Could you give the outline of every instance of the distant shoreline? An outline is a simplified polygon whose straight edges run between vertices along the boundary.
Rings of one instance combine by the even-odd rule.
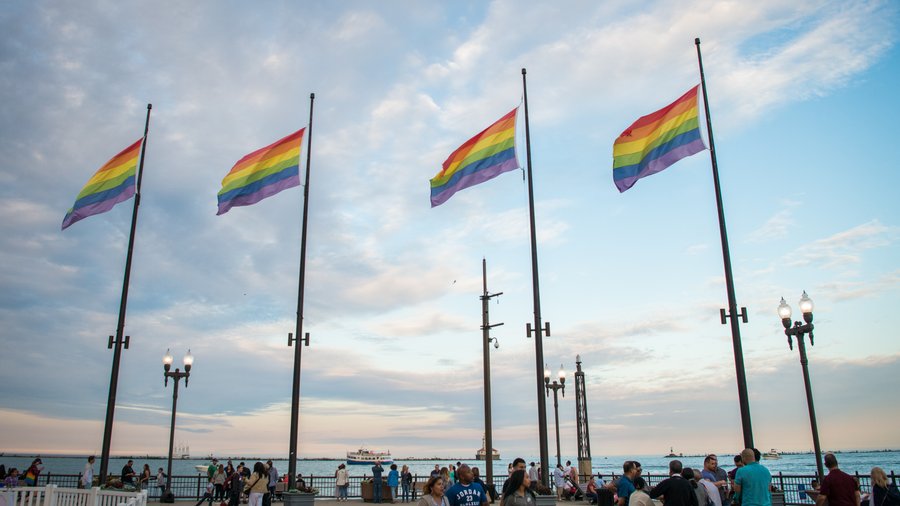
[[[30,458],[45,457],[82,459],[86,457],[88,453],[77,454],[25,453],[0,453],[0,458]],[[408,461],[414,462],[419,461],[471,461],[471,458],[461,457],[435,456],[431,457],[411,457],[393,458],[393,460]],[[217,459],[222,460],[245,461],[263,461],[268,460],[283,461],[288,459],[279,457],[239,456],[224,456],[212,455]],[[168,459],[168,455],[131,454],[133,455],[111,455],[110,458],[123,459],[145,459],[164,460]],[[898,449],[880,449],[876,450],[834,450],[833,453],[840,454],[873,453],[881,453],[898,452]],[[323,457],[302,457],[296,461],[345,461],[347,458]],[[811,455],[813,451],[781,451],[780,455]],[[209,455],[205,456],[191,457],[184,459],[173,456],[173,460],[209,460]],[[692,458],[705,457],[706,454],[679,454],[676,458]],[[601,459],[609,456],[593,456],[592,459]],[[655,457],[649,455],[634,455],[638,457]],[[719,452],[725,454],[729,452]]]

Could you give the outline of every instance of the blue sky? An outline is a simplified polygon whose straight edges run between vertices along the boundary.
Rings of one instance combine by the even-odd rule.
[[[59,232],[61,218],[93,171],[142,134],[146,103],[153,103],[126,329],[132,344],[123,356],[112,453],[166,453],[171,391],[162,386],[161,359],[168,347],[179,357],[190,347],[196,359],[190,386],[180,395],[177,437],[196,453],[287,455],[292,358],[285,336],[294,328],[302,190],[293,188],[258,204],[215,216],[220,181],[238,158],[307,124],[309,92],[315,92],[305,326],[313,341],[303,354],[300,456],[337,456],[364,443],[402,456],[467,456],[481,444],[482,420],[480,317],[481,259],[487,258],[490,290],[505,292],[490,308],[501,348],[492,351],[495,446],[505,455],[538,453],[533,342],[524,336],[524,324],[532,319],[527,190],[520,170],[457,194],[446,204],[430,210],[428,183],[450,151],[521,102],[521,68],[527,67],[543,313],[554,333],[544,341],[547,363],[572,371],[578,353],[586,371],[593,455],[738,450],[742,441],[729,328],[718,321],[726,296],[708,152],[699,153],[619,194],[611,181],[611,143],[634,119],[665,105],[699,82],[693,39],[702,39],[738,302],[750,312],[742,333],[755,441],[761,449],[804,450],[811,447],[798,352],[789,350],[774,308],[782,295],[794,306],[804,288],[816,302],[816,345],[808,350],[822,443],[827,448],[896,448],[900,350],[892,314],[900,298],[897,150],[898,6],[886,1],[650,1],[636,11],[633,2],[395,2],[81,2],[11,2],[0,8],[0,181],[0,348],[0,446],[6,451],[99,452],[111,361],[106,339],[115,329],[131,210],[130,202]],[[573,387],[561,402],[562,454],[576,454]]]

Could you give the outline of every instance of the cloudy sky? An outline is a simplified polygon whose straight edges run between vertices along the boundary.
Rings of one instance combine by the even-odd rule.
[[[480,446],[483,417],[480,296],[482,257],[487,259],[489,291],[505,293],[489,306],[500,348],[492,351],[495,446],[505,455],[538,453],[534,346],[523,330],[532,317],[527,191],[521,170],[507,173],[430,209],[428,181],[453,149],[521,102],[521,68],[527,68],[543,317],[553,328],[544,350],[550,368],[573,370],[576,353],[584,358],[593,455],[735,451],[742,441],[730,330],[718,321],[726,294],[708,151],[693,156],[619,194],[611,178],[612,141],[635,119],[670,102],[699,82],[694,36],[702,39],[738,303],[748,308],[750,322],[741,326],[755,440],[759,448],[811,449],[798,351],[789,350],[775,309],[782,295],[795,307],[803,289],[815,300],[816,343],[808,352],[822,443],[828,449],[898,447],[900,343],[892,315],[900,301],[900,154],[896,140],[899,6],[893,1],[760,0],[753,2],[694,0],[548,2],[510,0],[453,2],[399,0],[328,2],[5,2],[0,9],[0,400],[0,447],[5,451],[99,453],[112,363],[106,336],[115,333],[132,201],[60,231],[61,220],[86,180],[109,158],[141,136],[147,103],[153,103],[126,326],[132,347],[123,353],[112,453],[166,453],[172,389],[163,387],[161,358],[170,347],[178,360],[190,348],[196,359],[189,387],[180,392],[177,438],[197,455],[253,453],[284,457],[288,451],[292,350],[285,345],[295,320],[302,190],[296,187],[260,203],[215,216],[220,180],[241,156],[307,125],[310,93],[316,94],[311,167],[305,324],[313,343],[303,351],[300,456],[337,456],[364,443],[403,456],[467,456]],[[563,455],[576,454],[574,387],[560,404]],[[524,164],[524,131],[519,131],[519,160]]]

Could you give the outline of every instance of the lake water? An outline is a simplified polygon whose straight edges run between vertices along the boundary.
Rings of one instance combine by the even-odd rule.
[[[884,451],[880,452],[840,452],[836,454],[841,469],[849,473],[868,474],[873,466],[879,466],[889,474],[892,470],[900,474],[900,451]],[[639,460],[645,473],[656,474],[666,474],[670,459],[659,456],[621,456],[593,457],[593,471],[606,475],[614,472],[618,474],[622,472],[622,463],[626,460]],[[813,453],[784,455],[778,460],[762,460],[763,464],[774,474],[781,472],[788,474],[815,474],[816,466]],[[42,457],[45,473],[58,474],[79,474],[83,469],[86,457],[48,457]],[[471,459],[449,458],[438,460],[396,460],[397,465],[407,464],[414,474],[427,475],[436,464],[443,466],[460,461],[481,468],[484,475],[484,463]],[[297,471],[305,475],[332,476],[342,460],[298,460]],[[187,460],[173,460],[173,475],[197,475],[196,465],[209,465],[209,459],[191,459]],[[159,467],[166,468],[167,460],[163,458],[152,458],[133,457],[135,470],[139,473],[145,463],[150,465],[154,477]],[[0,456],[0,464],[25,470],[33,460],[32,456],[5,456]],[[686,467],[702,467],[703,456],[687,456],[679,458]],[[109,474],[118,474],[128,459],[115,457],[110,460]],[[494,475],[504,475],[513,457],[502,459],[494,464]],[[370,466],[348,466],[352,476],[371,474]],[[732,454],[718,454],[720,465],[726,469],[732,469]],[[275,466],[283,474],[289,465],[285,459],[272,459]],[[257,460],[266,461],[266,457],[233,459],[235,466],[241,459],[250,464]],[[538,457],[524,457],[527,462],[538,461]],[[95,472],[99,472],[99,456],[94,466]],[[577,459],[571,456],[562,458],[563,462]],[[223,456],[218,458],[223,465],[228,459]],[[555,456],[550,457],[551,466],[555,465]]]

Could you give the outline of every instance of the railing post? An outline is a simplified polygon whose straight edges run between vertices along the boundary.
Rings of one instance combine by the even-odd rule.
[[[86,506],[100,506],[100,486],[96,487],[91,487],[90,492]]]
[[[45,487],[43,505],[46,506],[56,506],[56,485],[52,485],[48,483]]]
[[[779,487],[781,491],[785,491],[783,475],[783,472],[779,471],[779,476],[778,474],[779,482]]]
[[[896,480],[895,473],[892,469],[890,476],[891,476],[891,482],[892,484],[896,485]]]

